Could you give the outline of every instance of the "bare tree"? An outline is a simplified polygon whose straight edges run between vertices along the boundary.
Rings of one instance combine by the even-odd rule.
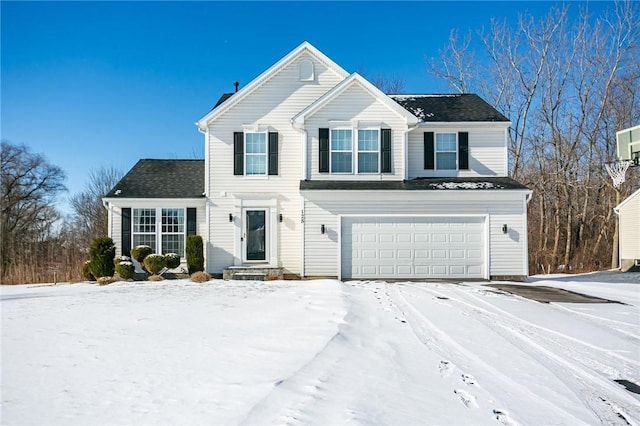
[[[83,191],[70,197],[70,202],[73,213],[72,224],[70,226],[77,234],[78,242],[87,248],[93,239],[107,235],[108,217],[107,210],[103,207],[102,199],[119,181],[123,175],[121,170],[113,166],[104,166],[89,173],[89,179]]]
[[[631,192],[633,183],[623,187],[621,194],[611,189],[611,182],[604,169],[604,163],[613,160],[615,132],[636,123],[640,115],[640,22],[637,3],[627,1],[613,3],[601,16],[591,17],[586,7],[581,8],[577,19],[570,19],[569,6],[553,7],[545,17],[537,20],[528,14],[522,14],[514,26],[505,21],[492,21],[489,31],[477,34],[483,49],[481,57],[473,56],[468,38],[460,42],[454,32],[450,38],[449,47],[441,52],[440,67],[432,65],[433,73],[447,80],[455,90],[477,90],[513,121],[509,136],[510,174],[534,189],[534,200],[530,205],[529,214],[530,270],[543,272],[550,269],[581,270],[606,267],[614,241],[615,220],[611,211],[621,197]],[[480,68],[484,71],[481,79],[471,71]]]
[[[60,167],[51,164],[40,154],[31,153],[25,145],[14,145],[6,141],[2,141],[0,155],[1,182],[0,255],[0,282],[4,283],[11,270],[20,270],[25,267],[34,268],[42,249],[42,245],[48,240],[52,233],[54,223],[60,218],[54,206],[56,197],[66,189],[64,185],[65,173]]]
[[[378,73],[370,76],[369,81],[375,86],[379,89],[386,94],[399,94],[403,92],[405,87],[405,81],[402,77],[395,75],[390,75],[388,76],[382,73]]]

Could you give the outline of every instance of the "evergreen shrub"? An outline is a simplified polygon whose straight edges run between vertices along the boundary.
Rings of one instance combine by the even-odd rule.
[[[149,255],[153,253],[153,249],[150,246],[146,245],[137,245],[131,249],[131,256],[142,265],[144,265],[144,259]]]
[[[203,242],[202,237],[197,235],[192,235],[187,237],[186,244],[186,258],[187,262],[188,272],[190,274],[201,271],[204,271],[204,265]]]
[[[165,255],[165,259],[167,264],[167,268],[172,269],[176,268],[180,266],[180,257],[178,254],[174,253],[168,253],[166,254]]]
[[[115,246],[112,239],[107,237],[100,237],[95,239],[94,239],[89,250],[90,260],[90,264],[89,268],[94,277],[98,278],[103,277],[108,277],[113,276],[114,270]]]
[[[120,277],[125,280],[133,279],[135,272],[135,268],[132,262],[128,261],[122,261],[115,266],[115,270]]]
[[[167,262],[164,255],[158,254],[150,254],[144,258],[144,265],[146,270],[150,273],[154,275],[158,274],[161,270],[167,266]]]

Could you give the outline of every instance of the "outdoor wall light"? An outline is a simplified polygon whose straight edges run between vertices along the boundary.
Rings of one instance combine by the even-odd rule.
[[[232,214],[230,212],[228,216],[229,218],[229,222],[233,222],[233,218],[234,219]]]
[[[280,212],[279,217],[279,222],[283,222],[283,216]]]
[[[321,233],[321,234],[325,234],[325,225],[323,224],[321,224],[321,229],[320,227]]]
[[[507,224],[503,224],[502,228],[502,232],[505,234],[507,234],[508,230]]]

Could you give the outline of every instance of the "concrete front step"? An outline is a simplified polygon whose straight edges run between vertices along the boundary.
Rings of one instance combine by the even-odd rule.
[[[250,265],[248,266],[232,266],[228,267],[223,270],[223,279],[228,280],[252,280],[256,281],[275,280],[279,280],[283,279],[283,269],[281,268],[268,267],[255,265]]]

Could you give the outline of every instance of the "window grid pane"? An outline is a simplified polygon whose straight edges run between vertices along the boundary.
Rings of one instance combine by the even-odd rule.
[[[246,152],[250,154],[254,153],[257,154],[266,154],[266,133],[246,133]]]
[[[140,245],[146,245],[150,247],[155,254],[156,250],[156,238],[155,234],[133,234],[133,247]]]
[[[360,152],[358,155],[358,172],[363,173],[378,173],[379,158],[377,153],[366,153]]]
[[[155,215],[156,214],[155,209],[134,209],[133,228],[133,233],[155,233],[155,228],[156,224]]]
[[[266,174],[266,156],[262,154],[248,154],[246,157],[246,175],[262,175]]]
[[[331,150],[336,151],[352,151],[352,131],[349,129],[336,129],[331,131]]]
[[[331,171],[337,173],[350,173],[352,170],[352,152],[332,152],[331,157]]]
[[[162,254],[173,253],[177,254],[181,257],[184,257],[184,234],[163,234],[162,239]]]
[[[358,130],[358,151],[378,151],[379,147],[379,139],[377,130]]]

